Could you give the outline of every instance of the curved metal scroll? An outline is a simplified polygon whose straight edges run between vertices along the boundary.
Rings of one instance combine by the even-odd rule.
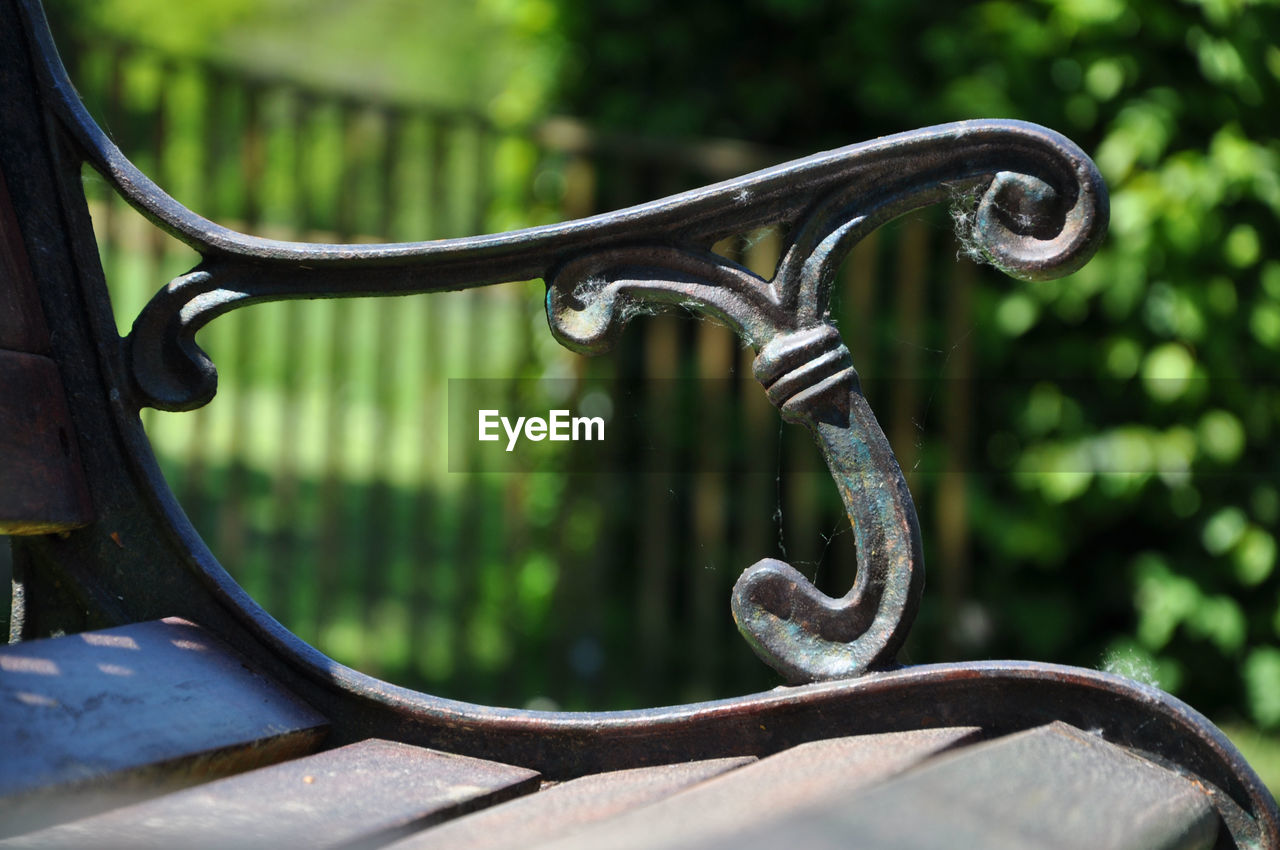
[[[976,199],[968,224],[971,244],[993,264],[1019,278],[1038,279],[1069,273],[1085,263],[1104,234],[1108,217],[1106,188],[1089,158],[1067,139],[1049,130],[1017,121],[970,121],[929,128],[830,151],[642,206],[564,224],[467,239],[380,245],[319,245],[259,239],[221,227],[184,208],[133,166],[90,118],[75,94],[42,25],[31,29],[45,64],[40,70],[51,107],[84,161],[92,164],[139,212],[201,253],[201,265],[160,290],[138,316],[123,346],[128,384],[117,398],[122,408],[192,409],[210,401],[216,390],[216,367],[194,341],[198,330],[218,315],[254,303],[270,300],[420,293],[537,278],[548,280],[547,308],[553,333],[570,348],[587,352],[604,350],[637,308],[683,306],[731,326],[758,351],[754,372],[785,419],[805,425],[815,435],[839,488],[855,533],[859,562],[855,586],[840,600],[824,596],[788,564],[767,558],[744,572],[733,593],[733,614],[756,651],[791,681],[840,678],[890,666],[914,615],[923,581],[918,527],[911,498],[886,440],[860,391],[848,351],[828,318],[827,300],[836,269],[851,246],[879,225],[911,209],[958,196]],[[771,282],[710,252],[719,238],[769,225],[789,228],[791,238]]]
[[[784,419],[804,425],[814,435],[838,487],[855,534],[858,568],[854,587],[841,599],[828,598],[788,563],[766,558],[747,569],[735,585],[731,606],[740,629],[759,656],[792,682],[842,678],[892,666],[915,614],[923,584],[920,533],[911,496],[887,440],[861,392],[849,353],[828,316],[828,294],[835,271],[851,246],[882,222],[955,191],[954,161],[935,148],[922,156],[907,143],[894,179],[869,185],[859,181],[819,200],[790,241],[772,282],[708,252],[660,245],[627,246],[576,259],[559,268],[549,284],[547,308],[552,331],[568,348],[589,353],[605,350],[633,314],[676,304],[728,325],[759,351],[753,372]],[[989,179],[969,221],[973,243],[995,264],[1017,277],[1040,279],[1072,271],[1088,259],[1106,228],[1106,190],[1088,158],[1074,148],[1060,146],[1043,150],[1034,172],[1001,171]]]

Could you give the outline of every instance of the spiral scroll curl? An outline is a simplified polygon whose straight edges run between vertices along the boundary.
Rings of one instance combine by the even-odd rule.
[[[552,334],[565,346],[584,355],[607,352],[630,319],[640,314],[683,308],[728,326],[751,345],[765,345],[789,320],[770,284],[751,271],[708,251],[657,246],[632,246],[587,255],[562,266],[548,280],[547,309]]]
[[[961,196],[977,199],[962,214],[963,238],[973,255],[1022,280],[1042,280],[1073,272],[1088,260],[1105,234],[1108,212],[1106,188],[1089,158],[1057,134],[1016,124],[1003,139],[984,126],[972,151],[965,152],[965,133],[951,140],[960,149],[905,150],[904,163],[883,157],[813,203],[799,217],[771,282],[697,246],[635,245],[582,255],[561,266],[548,281],[547,309],[551,330],[562,343],[585,354],[606,350],[633,315],[676,305],[729,326],[757,350],[754,373],[785,420],[803,425],[814,435],[840,492],[855,535],[858,565],[854,586],[839,600],[825,595],[788,563],[767,557],[746,569],[735,584],[731,606],[741,631],[758,655],[792,683],[850,677],[892,666],[916,612],[923,587],[923,563],[918,522],[911,496],[893,453],[862,392],[849,354],[829,316],[829,293],[839,265],[858,241],[887,221],[919,207]],[[974,174],[978,162],[996,160],[992,149],[1003,152],[1013,167]]]
[[[214,318],[236,308],[262,299],[233,285],[236,277],[202,265],[170,282],[146,306],[136,319],[126,342],[126,349],[136,392],[155,408],[170,411],[186,411],[200,408],[215,396],[217,385],[217,369],[211,358],[195,341],[196,333]]]

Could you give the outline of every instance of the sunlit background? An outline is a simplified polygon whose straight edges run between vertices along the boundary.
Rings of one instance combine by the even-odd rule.
[[[965,117],[1021,117],[1062,130],[1093,155],[1112,189],[1112,235],[1093,263],[1067,280],[1023,285],[958,258],[948,210],[921,211],[885,228],[847,261],[833,310],[908,478],[920,512],[930,577],[908,652],[910,662],[1010,656],[1104,668],[1160,685],[1220,723],[1276,787],[1280,773],[1280,576],[1275,569],[1280,500],[1280,301],[1278,128],[1280,11],[1248,0],[1045,0],[1032,4],[763,0],[702,4],[664,0],[425,0],[216,0],[48,0],[54,32],[85,102],[125,152],[183,203],[228,226],[276,237],[313,240],[416,240],[508,229],[614,209],[848,142]],[[443,296],[263,305],[219,319],[200,338],[221,370],[219,396],[204,411],[143,417],[172,487],[221,562],[274,616],[337,660],[400,683],[468,701],[567,708],[635,707],[740,693],[777,684],[736,635],[727,601],[736,574],[762,556],[786,557],[836,595],[852,583],[853,539],[806,435],[784,430],[750,378],[750,354],[721,329],[674,316],[638,320],[613,355],[588,361],[558,349],[546,328],[537,281]],[[570,382],[570,402],[606,404],[619,448],[598,473],[449,473],[445,421],[448,380],[508,379],[515,407],[533,378]],[[155,289],[192,265],[194,255],[149,228],[88,171],[85,181],[122,332]],[[765,230],[725,242],[718,250],[767,274],[781,235]],[[646,404],[674,425],[659,436],[637,425]],[[750,454],[749,466],[702,457],[722,445]],[[656,379],[688,379],[687,392],[654,392]]]

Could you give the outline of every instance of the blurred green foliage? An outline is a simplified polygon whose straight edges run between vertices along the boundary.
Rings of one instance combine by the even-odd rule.
[[[407,2],[403,0],[226,0],[176,3],[169,0],[49,0],[45,4],[60,44],[111,38],[157,49],[169,55],[221,61],[250,73],[304,81],[310,85],[365,95],[375,92],[383,99],[429,102],[437,106],[481,110],[502,124],[522,123],[538,117],[556,80],[562,48],[554,27],[554,11],[547,3],[505,0]]]
[[[996,622],[993,638],[972,651],[1098,665],[1155,681],[1210,713],[1238,713],[1263,726],[1280,727],[1280,573],[1275,569],[1280,511],[1280,388],[1276,378],[1280,361],[1279,146],[1280,5],[1246,0],[1055,0],[937,4],[899,0],[853,4],[823,0],[748,0],[732,6],[659,0],[559,0],[569,43],[561,107],[614,129],[643,134],[726,135],[807,151],[944,121],[982,117],[1022,118],[1060,129],[1093,154],[1112,191],[1112,234],[1095,261],[1070,279],[1024,286],[985,277],[974,322],[983,395],[976,452],[999,473],[969,480],[975,551],[972,595]],[[926,477],[915,494],[927,514],[932,484]],[[937,646],[925,642],[916,653],[932,658]]]

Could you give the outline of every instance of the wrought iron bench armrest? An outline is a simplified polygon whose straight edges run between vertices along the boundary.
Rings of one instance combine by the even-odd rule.
[[[1264,787],[1218,730],[1168,694],[1110,674],[1045,665],[999,662],[893,669],[923,585],[919,532],[912,500],[890,449],[861,392],[854,366],[827,309],[835,270],[852,246],[883,223],[917,207],[949,200],[961,204],[966,237],[976,253],[1017,278],[1041,279],[1071,272],[1087,261],[1106,232],[1107,191],[1092,161],[1069,140],[1043,127],[1012,121],[964,121],[853,145],[640,206],[563,224],[464,239],[379,245],[302,244],[256,238],[221,227],[184,208],[135,168],[89,117],[62,68],[36,0],[5,0],[4,44],[18,46],[4,64],[15,82],[6,99],[0,150],[48,320],[95,511],[93,522],[62,536],[33,537],[14,545],[18,563],[44,597],[30,602],[31,629],[48,631],[180,616],[203,624],[333,720],[336,741],[380,736],[537,768],[551,778],[693,758],[772,752],[823,736],[972,724],[1001,734],[1061,719],[1177,765],[1219,789],[1216,801],[1236,840],[1275,843],[1280,816]],[[729,326],[758,351],[754,372],[785,419],[808,427],[825,455],[855,532],[859,566],[854,587],[840,600],[827,597],[787,564],[767,558],[746,570],[733,591],[733,615],[759,655],[799,687],[718,702],[632,712],[557,714],[478,707],[397,688],[335,664],[277,623],[226,576],[165,486],[138,420],[141,407],[188,411],[211,400],[217,370],[193,339],[199,328],[232,309],[272,300],[436,292],[537,278],[547,281],[547,321],[558,340],[580,353],[604,352],[635,314],[679,306]],[[91,164],[134,208],[201,254],[200,264],[157,292],[123,340],[115,333],[79,179],[82,163]],[[787,242],[770,280],[711,252],[718,239],[764,226],[781,227]]]

